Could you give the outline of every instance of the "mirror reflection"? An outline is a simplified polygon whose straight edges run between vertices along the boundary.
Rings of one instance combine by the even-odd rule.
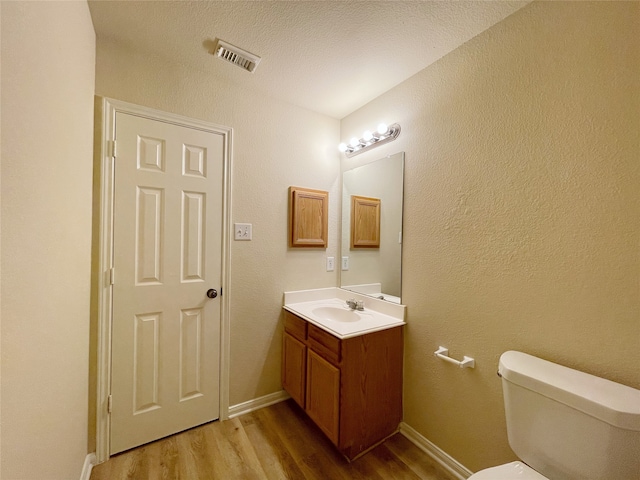
[[[371,163],[343,172],[341,263],[341,288],[397,303],[401,303],[401,272],[404,151]]]

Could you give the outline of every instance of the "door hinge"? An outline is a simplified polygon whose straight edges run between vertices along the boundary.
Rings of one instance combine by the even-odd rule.
[[[112,395],[109,395],[107,399],[107,413],[112,413]]]
[[[115,281],[115,270],[114,268],[110,268],[109,271],[109,285],[114,285]]]
[[[116,141],[114,140],[109,140],[107,143],[107,156],[115,158],[116,156]]]

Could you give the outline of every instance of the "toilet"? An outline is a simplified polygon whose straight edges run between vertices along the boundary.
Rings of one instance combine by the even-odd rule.
[[[509,445],[520,460],[480,471],[470,476],[470,480],[640,480],[640,391],[611,381],[553,363],[521,352],[509,351],[501,354],[498,373],[502,378],[504,401]]]

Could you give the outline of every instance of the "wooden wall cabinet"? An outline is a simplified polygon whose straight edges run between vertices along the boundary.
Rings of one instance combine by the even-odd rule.
[[[351,223],[350,227],[351,237],[351,249],[360,248],[380,248],[380,220],[381,200],[377,198],[352,195],[351,198]]]
[[[282,376],[283,387],[317,425],[348,459],[352,460],[376,445],[397,431],[402,415],[402,391],[403,339],[401,326],[342,340],[285,310]]]
[[[289,247],[313,247],[326,248],[328,236],[328,192],[324,191],[290,186],[289,191]]]

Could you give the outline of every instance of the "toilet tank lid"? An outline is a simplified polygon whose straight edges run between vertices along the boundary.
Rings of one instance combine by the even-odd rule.
[[[557,364],[518,351],[507,351],[500,356],[499,372],[503,379],[531,390],[583,412],[622,429],[640,431],[640,390]]]

